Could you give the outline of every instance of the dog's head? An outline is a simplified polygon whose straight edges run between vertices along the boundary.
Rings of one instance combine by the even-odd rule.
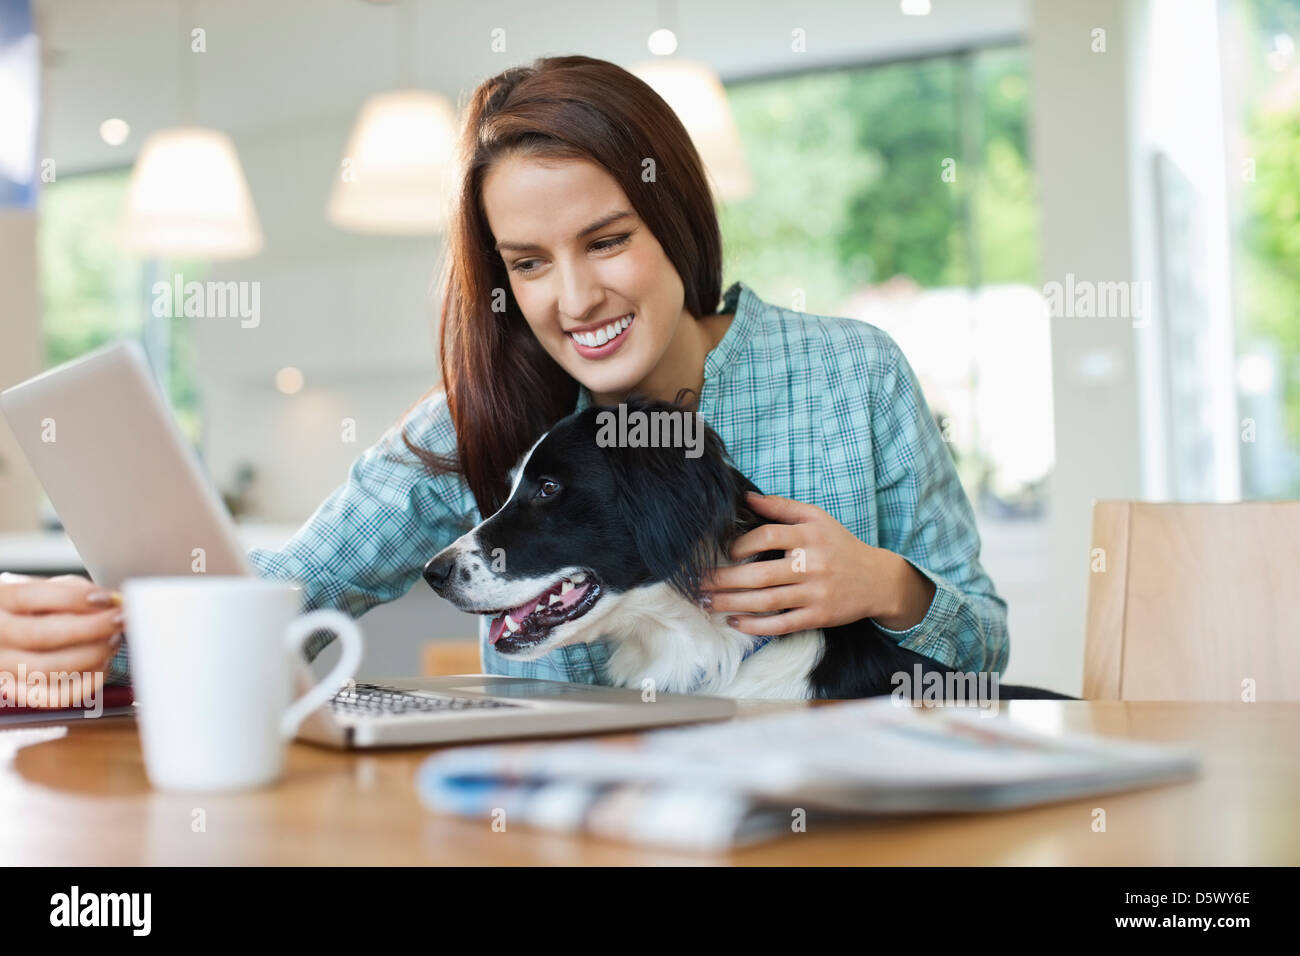
[[[497,512],[427,562],[423,576],[435,591],[465,612],[492,616],[489,639],[500,652],[534,660],[561,645],[595,639],[630,591],[660,584],[698,605],[703,581],[728,556],[734,538],[765,522],[745,503],[745,491],[758,489],[730,463],[723,441],[698,415],[676,404],[632,396],[619,406],[591,406],[560,421],[535,444],[512,473],[511,496]]]

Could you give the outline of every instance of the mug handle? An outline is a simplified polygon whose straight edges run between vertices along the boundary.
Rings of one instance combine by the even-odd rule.
[[[344,644],[341,658],[329,673],[285,710],[282,716],[280,728],[282,736],[287,740],[293,737],[301,723],[313,712],[328,701],[348,679],[354,676],[362,659],[362,637],[359,628],[348,615],[333,609],[318,609],[295,618],[288,626],[285,636],[287,651],[301,655],[301,645],[312,632],[323,627],[334,631]]]

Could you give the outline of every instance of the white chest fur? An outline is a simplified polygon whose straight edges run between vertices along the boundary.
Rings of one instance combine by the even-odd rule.
[[[823,641],[822,630],[808,630],[777,637],[748,657],[744,656],[756,639],[726,625],[726,613],[704,614],[665,585],[657,585],[621,595],[616,612],[602,629],[612,647],[607,665],[609,680],[617,686],[648,687],[668,693],[692,693],[739,698],[806,699],[812,694],[809,676],[822,655]]]

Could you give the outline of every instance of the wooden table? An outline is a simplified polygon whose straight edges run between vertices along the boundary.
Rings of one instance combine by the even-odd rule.
[[[136,727],[131,717],[103,718],[62,727],[0,730],[0,865],[307,864],[417,865],[426,864],[717,864],[1295,865],[1300,862],[1300,703],[1104,702],[1017,701],[1004,703],[1006,718],[1055,732],[1065,730],[1155,741],[1193,741],[1204,753],[1203,773],[1196,780],[1018,811],[885,819],[799,834],[738,852],[710,855],[665,851],[524,829],[493,833],[487,822],[435,815],[420,806],[412,782],[416,766],[433,748],[344,753],[302,744],[291,746],[285,778],[271,788],[232,794],[184,795],[153,791],[145,775]],[[1094,807],[1106,809],[1106,832],[1093,832]],[[747,701],[746,713],[764,712],[773,706]],[[196,810],[202,810],[206,830],[195,833]]]

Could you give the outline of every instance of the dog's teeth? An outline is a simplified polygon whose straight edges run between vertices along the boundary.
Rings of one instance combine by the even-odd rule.
[[[562,582],[560,594],[564,594],[573,589],[573,584],[567,579]]]
[[[552,604],[558,603],[562,602],[558,594],[550,593],[548,601],[548,606]]]
[[[513,620],[508,613],[505,617],[505,624],[508,630],[512,633],[516,632],[520,629],[520,625]]]
[[[579,573],[572,576],[571,580],[575,585],[583,583],[585,580],[585,573]]]
[[[540,604],[535,605],[533,612],[529,612],[531,613],[536,612],[542,610],[542,604],[538,603]]]

